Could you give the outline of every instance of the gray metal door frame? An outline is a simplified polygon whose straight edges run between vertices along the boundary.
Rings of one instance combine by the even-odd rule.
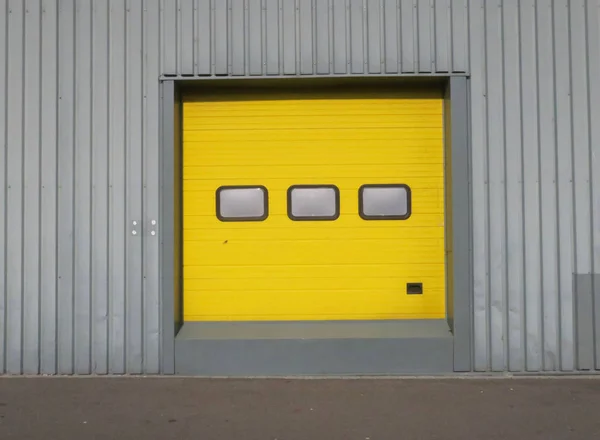
[[[471,212],[472,202],[470,177],[471,173],[469,127],[469,78],[465,76],[443,76],[439,77],[446,82],[445,107],[445,143],[450,143],[452,202],[450,215],[452,216],[453,260],[452,286],[447,286],[447,291],[454,293],[448,299],[452,304],[452,316],[447,317],[453,339],[453,370],[447,373],[472,371],[473,342],[472,303],[473,292],[472,277],[472,255]],[[176,236],[175,211],[177,207],[174,200],[175,182],[175,152],[181,141],[181,119],[177,113],[181,111],[181,101],[180,84],[186,79],[162,79],[161,84],[161,133],[160,152],[161,198],[160,202],[161,216],[161,238],[160,267],[161,275],[161,358],[161,373],[166,374],[176,374],[176,355],[175,340],[182,323],[182,316],[175,316],[176,307],[175,296],[182,294],[174,291],[176,272],[174,266],[176,248],[175,243]],[[400,85],[405,79],[414,80],[422,77],[417,76],[395,76]],[[282,81],[294,81],[293,77],[287,77]],[[228,82],[229,78],[216,80]]]

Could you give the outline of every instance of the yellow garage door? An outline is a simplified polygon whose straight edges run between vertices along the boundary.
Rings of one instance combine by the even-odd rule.
[[[191,96],[183,101],[183,217],[184,317],[185,321],[318,320],[358,320],[443,318],[445,314],[444,201],[442,99],[439,93],[369,93],[365,95],[350,94],[326,95],[288,94],[254,95],[229,97]]]

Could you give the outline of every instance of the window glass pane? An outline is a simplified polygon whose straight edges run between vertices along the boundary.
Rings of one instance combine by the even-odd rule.
[[[230,220],[239,221],[264,220],[267,216],[268,212],[267,201],[267,192],[266,188],[258,186],[252,187],[220,187],[217,191],[217,215],[220,220],[225,221]]]
[[[363,185],[359,192],[360,215],[365,219],[406,219],[410,214],[410,189],[405,185]]]
[[[288,214],[291,219],[296,220],[336,220],[339,216],[339,191],[337,187],[328,185],[314,186],[305,185],[303,186],[294,186],[289,188],[288,193]]]

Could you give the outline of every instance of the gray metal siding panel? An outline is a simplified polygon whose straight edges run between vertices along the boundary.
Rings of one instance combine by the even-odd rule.
[[[485,28],[487,79],[488,84],[486,106],[488,125],[486,144],[488,151],[488,200],[487,213],[489,220],[489,227],[487,239],[489,243],[489,275],[487,279],[489,294],[491,369],[495,371],[502,371],[507,368],[506,355],[506,313],[507,308],[506,271],[506,189],[505,182],[506,174],[504,116],[504,58],[494,54],[503,53],[502,9],[495,3],[486,1],[485,8]]]
[[[74,228],[73,232],[74,250],[73,256],[74,260],[73,303],[74,322],[73,327],[74,373],[79,374],[90,373],[91,345],[90,317],[91,277],[91,184],[90,180],[91,168],[91,42],[92,19],[91,1],[84,1],[76,3],[75,20],[75,74],[74,167]]]
[[[74,277],[74,259],[73,254],[76,243],[73,236],[74,222],[74,141],[75,124],[74,97],[75,61],[74,6],[73,2],[59,1],[58,56],[59,61],[58,82],[59,103],[58,108],[58,209],[58,253],[57,257],[58,271],[58,323],[57,327],[58,373],[63,374],[73,374],[73,346],[74,331],[73,327],[74,315],[73,311],[74,293],[73,281]]]
[[[559,311],[558,246],[558,226],[557,217],[558,213],[557,186],[556,141],[554,116],[555,102],[555,84],[553,43],[552,2],[548,0],[537,3],[537,42],[538,50],[539,130],[540,135],[541,203],[542,263],[543,321],[543,370],[559,370],[559,338],[558,315]]]
[[[197,43],[196,48],[195,73],[199,75],[209,75],[211,71],[212,60],[211,55],[211,4],[210,0],[197,0],[197,5],[195,13],[196,24],[194,36]],[[156,49],[159,45],[160,40],[154,30],[161,27],[160,17],[155,4],[157,0],[156,0],[146,6],[146,22],[147,24],[146,29],[150,28],[152,34],[155,42],[147,47],[148,53],[158,57]],[[146,38],[150,38],[149,33]],[[162,71],[159,67],[158,72]]]
[[[541,254],[541,201],[540,182],[539,119],[537,67],[536,17],[535,0],[521,1],[520,18],[520,56],[521,70],[522,139],[524,171],[523,175],[524,197],[524,235],[528,241],[524,243],[525,253],[524,267],[525,279],[521,290],[525,300],[525,341],[526,351],[524,363],[526,371],[539,371],[542,366],[542,290],[541,275],[542,271]]]
[[[348,0],[333,0],[333,41],[333,53],[329,55],[333,58],[333,73],[338,74],[347,73],[349,65],[348,54],[348,46],[349,42],[347,39],[348,28],[347,19],[349,12],[349,7],[346,2]]]
[[[126,81],[125,20],[125,11],[122,4],[120,8],[111,8],[110,15],[109,50],[109,79],[110,83],[108,112],[109,118],[109,276],[109,373],[115,374],[126,372],[125,355],[125,302],[127,273],[125,244],[128,240],[132,230],[132,221],[137,219],[126,218],[126,141],[125,105],[126,93]]]
[[[317,1],[315,7],[315,42],[316,52],[315,56],[316,70],[315,70],[317,74],[326,74],[330,73],[330,54],[333,41],[332,34],[332,24],[333,20],[332,15],[332,0],[325,1]]]
[[[6,220],[6,302],[6,336],[6,371],[11,374],[18,374],[22,372],[22,344],[23,264],[23,140],[24,132],[23,128],[24,54],[23,28],[24,24],[24,5],[20,0],[9,1],[7,32],[8,38],[7,54],[9,61],[7,68],[7,103],[6,126],[8,143],[7,147],[6,196],[7,215]]]
[[[559,313],[560,369],[568,371],[573,369],[573,351],[574,347],[573,332],[573,256],[574,252],[573,209],[573,159],[571,90],[569,32],[569,0],[562,0],[554,3],[554,41],[556,81],[555,87],[556,101],[555,113],[557,144],[558,205],[559,249]]]
[[[383,24],[384,30],[383,36],[384,68],[386,73],[398,73],[399,59],[398,55],[400,54],[399,44],[400,38],[399,5],[398,0],[384,0],[383,7],[383,14],[384,18]]]
[[[467,72],[469,64],[469,37],[468,6],[469,0],[451,0],[451,28],[450,32],[451,48],[451,71],[456,72]]]
[[[594,78],[600,76],[600,0],[493,0],[327,0],[151,0],[141,1],[1,0],[0,15],[0,141],[4,147],[0,160],[0,271],[0,370],[12,373],[155,373],[160,371],[159,260],[160,222],[157,237],[149,234],[159,209],[159,76],[261,75],[466,73],[470,74],[470,122],[472,202],[474,370],[567,371],[594,363],[600,370],[600,302],[597,278],[593,276],[591,306],[582,310],[575,295],[573,275],[600,273],[600,127],[600,88]],[[581,357],[578,346],[589,348],[593,339],[594,353]],[[138,220],[138,235],[132,235],[132,221]]]
[[[432,24],[433,16],[433,0],[417,0],[417,28],[418,64],[418,72],[426,73],[435,71],[435,67],[434,52],[432,51],[432,47],[435,37],[432,33],[433,28]]]
[[[40,374],[51,374],[57,372],[57,294],[58,290],[57,241],[57,200],[58,118],[57,114],[58,104],[58,47],[57,43],[58,27],[58,9],[55,1],[44,1],[42,5],[42,14],[41,31],[42,35],[41,80],[41,91],[39,111],[41,115],[41,136],[40,140],[41,156],[41,204],[40,229],[41,233],[40,252],[40,336]]]
[[[230,45],[231,57],[230,63],[231,67],[231,74],[239,76],[245,74],[246,58],[246,53],[245,44],[246,42],[245,27],[244,23],[247,10],[244,4],[244,0],[230,0],[231,4],[229,8],[229,16],[231,32],[231,41]]]
[[[401,3],[400,17],[401,17],[400,25],[401,31],[401,63],[402,67],[401,71],[404,73],[411,73],[417,71],[416,64],[416,54],[418,51],[418,43],[416,19],[417,15],[417,0],[399,0]]]
[[[142,333],[143,328],[142,259],[143,255],[142,246],[143,237],[146,233],[147,226],[143,220],[142,191],[143,161],[142,149],[143,135],[143,87],[142,42],[143,33],[142,1],[130,2],[126,17],[126,56],[125,67],[126,71],[125,120],[126,144],[125,151],[126,177],[125,181],[126,211],[126,218],[137,220],[141,228],[137,235],[126,234],[126,259],[125,324],[125,354],[126,362],[125,371],[132,373],[143,373],[143,347],[144,343]]]
[[[524,315],[525,309],[523,291],[524,281],[524,267],[523,202],[524,198],[523,181],[523,156],[521,98],[521,66],[519,54],[519,35],[520,29],[518,0],[507,0],[503,9],[504,67],[504,97],[506,168],[506,200],[505,213],[507,234],[506,239],[506,286],[507,342],[507,367],[509,371],[522,371],[524,367]]]
[[[230,38],[230,29],[231,27],[228,21],[228,10],[226,1],[212,0],[212,4],[214,19],[213,17],[214,24],[211,30],[215,33],[211,35],[214,40],[214,73],[217,75],[224,75],[229,72],[228,67],[230,49],[231,45]],[[173,46],[167,46],[168,50],[177,51],[177,48]]]
[[[262,28],[263,13],[263,9],[261,4],[261,0],[248,0],[248,17],[247,32],[249,41],[248,42],[248,69],[250,75],[261,75],[263,72],[263,63],[262,56],[264,51],[263,47],[264,37],[264,32]]]
[[[350,0],[350,20],[349,27],[350,37],[348,41],[350,48],[350,73],[357,74],[366,73],[364,68],[366,63],[365,58],[365,53],[363,45],[364,33],[363,21],[366,14],[366,8],[363,4],[363,0]]]
[[[40,262],[39,258],[40,230],[39,226],[40,208],[40,115],[39,109],[40,83],[40,31],[41,13],[40,2],[33,0],[26,0],[25,5],[25,21],[24,74],[24,142],[23,146],[24,156],[24,193],[23,222],[24,232],[27,237],[23,242],[23,374],[39,374],[39,310]]]
[[[178,13],[180,24],[178,27],[179,33],[178,37],[179,39],[180,54],[178,71],[183,72],[189,72],[196,73],[194,61],[195,45],[201,46],[195,37],[195,29],[194,0],[179,0],[180,4],[178,9]],[[134,10],[140,7],[139,3],[135,2],[131,4],[129,12],[134,12]]]
[[[574,277],[574,290],[576,306],[576,368],[580,370],[590,370],[594,369],[594,330],[593,326],[594,320],[594,307],[593,276],[589,274],[581,274]]]
[[[92,73],[91,118],[93,122],[91,128],[91,180],[92,194],[91,217],[92,264],[91,271],[91,371],[98,374],[106,374],[108,370],[108,295],[109,291],[108,278],[108,257],[109,253],[108,242],[108,168],[108,101],[109,85],[107,60],[109,53],[108,45],[109,33],[109,11],[106,5],[95,2],[92,19]]]
[[[368,64],[368,72],[373,74],[382,72],[382,58],[381,54],[382,48],[381,34],[382,30],[381,25],[381,20],[383,12],[382,0],[368,0],[367,3],[367,42]]]
[[[279,4],[279,0],[266,0],[266,22],[265,26],[266,42],[266,52],[265,57],[267,65],[266,68],[266,74],[271,75],[276,75],[280,73],[280,55],[281,51],[280,46],[282,31],[280,17],[281,13]]]
[[[8,39],[7,35],[8,25],[8,3],[0,4],[0,29],[4,29],[0,33],[0,147],[0,243],[6,243],[6,218],[8,213],[6,187],[7,180],[8,160],[7,152],[8,148],[8,134],[6,122],[6,117],[8,113],[8,85],[6,71],[8,63]],[[5,344],[7,334],[6,325],[6,303],[7,299],[6,260],[7,249],[5,246],[4,249],[0,249],[0,374],[5,373],[5,364],[7,348]]]
[[[590,157],[591,193],[592,231],[592,238],[591,243],[593,247],[592,258],[592,270],[595,275],[594,282],[595,338],[595,367],[600,370],[600,125],[596,121],[600,121],[600,83],[595,79],[600,78],[600,0],[586,2],[586,22],[587,38],[586,53],[588,61],[589,105],[589,119],[591,123],[590,128]]]
[[[400,64],[402,73],[429,73],[466,72],[468,67],[468,15],[467,0],[317,0],[162,0],[160,25],[162,62],[161,74],[169,76],[220,75],[262,75],[265,62],[267,75],[356,74],[397,73]],[[112,0],[112,7],[117,7],[122,0]]]
[[[160,27],[162,40],[162,70],[163,74],[169,75],[178,73],[177,62],[177,55],[180,48],[178,44],[178,10],[179,0],[161,0],[162,26]],[[109,0],[111,5],[111,13],[114,8],[119,9],[123,9],[125,0]]]
[[[161,226],[158,222],[160,183],[159,143],[160,135],[160,97],[158,85],[156,79],[160,74],[160,57],[159,52],[155,50],[160,41],[159,36],[154,30],[159,25],[158,0],[147,0],[146,16],[144,31],[143,130],[142,154],[144,167],[143,178],[144,193],[143,198],[143,221],[147,226],[143,246],[143,316],[142,337],[144,342],[143,353],[143,372],[150,374],[156,374],[160,372],[160,313],[159,241],[161,234]],[[151,235],[153,230],[159,235]],[[157,225],[152,225],[152,221],[156,221]]]
[[[298,4],[299,8],[298,13],[299,29],[300,61],[300,73],[305,75],[314,73],[313,64],[313,4],[312,0],[298,0]]]
[[[452,13],[451,6],[451,0],[437,0],[435,3],[435,13],[434,17],[435,23],[434,29],[435,33],[435,61],[436,71],[441,72],[448,72],[452,70],[450,64],[452,53],[451,22],[451,17]]]
[[[487,277],[489,273],[489,244],[488,240],[489,218],[487,214],[488,196],[487,117],[487,103],[485,47],[484,42],[484,0],[471,0],[470,5],[470,30],[472,37],[470,41],[471,66],[470,114],[471,118],[471,161],[472,165],[473,253],[473,285],[474,297],[473,308],[474,330],[474,371],[486,371],[490,369],[490,353],[489,340],[490,336],[489,317],[489,287]]]

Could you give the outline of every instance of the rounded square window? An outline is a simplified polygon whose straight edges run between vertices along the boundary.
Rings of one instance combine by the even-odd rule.
[[[339,189],[333,185],[296,185],[290,187],[287,194],[288,208],[288,217],[293,220],[297,221],[308,220],[336,220],[339,216],[340,212],[340,202]]]
[[[216,194],[216,213],[219,220],[224,221],[260,221],[265,220],[268,216],[268,190],[263,186],[222,186],[217,189]]]
[[[411,214],[411,194],[410,189],[407,185],[401,184],[381,184],[377,185],[364,185],[359,188],[359,216],[365,220],[405,220],[409,218]]]

